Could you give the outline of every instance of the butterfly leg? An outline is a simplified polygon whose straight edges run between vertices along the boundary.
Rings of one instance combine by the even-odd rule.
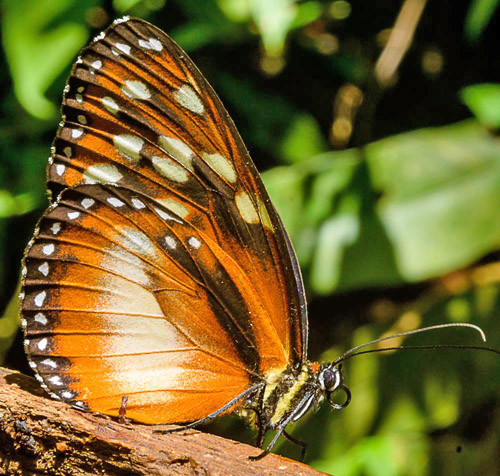
[[[295,438],[288,433],[284,429],[283,431],[283,435],[285,439],[298,446],[301,448],[301,454],[300,461],[304,461],[308,445],[306,442],[303,442]]]
[[[216,411],[209,415],[203,418],[185,425],[180,426],[175,428],[164,430],[155,430],[154,433],[166,434],[176,432],[182,431],[193,428],[206,422],[218,416],[233,406],[240,401],[247,397],[253,392],[264,385],[263,381],[251,387],[243,392],[232,400]]]
[[[126,409],[128,402],[128,395],[123,395],[122,398],[121,406],[120,406],[118,414],[118,419],[119,423],[124,424],[128,423],[128,419],[126,417]]]
[[[254,461],[259,460],[268,454],[272,450],[280,436],[284,433],[286,428],[291,421],[299,414],[303,411],[303,408],[309,401],[314,394],[312,393],[307,393],[304,397],[288,416],[277,428],[276,433],[271,441],[264,451],[256,456],[250,456],[249,459]],[[304,443],[297,441],[294,437],[291,441],[292,441],[302,447],[305,456],[305,450],[303,447]]]

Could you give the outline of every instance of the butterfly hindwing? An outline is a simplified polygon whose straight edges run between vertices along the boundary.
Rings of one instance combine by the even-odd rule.
[[[67,190],[41,220],[38,231],[26,256],[23,309],[28,354],[50,391],[63,399],[84,401],[91,410],[117,414],[122,395],[129,395],[128,413],[133,418],[145,421],[188,421],[206,416],[191,412],[181,418],[168,403],[176,395],[186,393],[197,399],[194,393],[202,381],[204,393],[220,395],[204,411],[215,411],[247,389],[250,382],[259,381],[259,366],[277,367],[287,358],[283,346],[265,347],[262,342],[277,341],[276,332],[269,318],[265,315],[258,295],[246,292],[250,285],[236,262],[230,260],[216,243],[157,202],[126,189],[101,185],[86,185]],[[247,313],[261,315],[262,321],[259,326],[251,326],[251,320],[242,318]],[[225,285],[225,294],[218,293],[221,280]]]

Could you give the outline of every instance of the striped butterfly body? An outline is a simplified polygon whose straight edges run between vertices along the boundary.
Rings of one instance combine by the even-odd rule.
[[[260,447],[267,429],[278,429],[271,446],[288,425],[338,388],[343,388],[341,370],[332,364],[321,365],[307,361],[307,314],[301,275],[290,240],[234,125],[216,94],[185,53],[164,33],[143,20],[125,18],[117,21],[83,50],[73,68],[65,90],[62,109],[63,119],[54,141],[46,175],[52,203],[40,221],[25,254],[21,303],[26,352],[40,382],[51,395],[78,408],[117,416],[126,397],[126,417],[145,423],[178,423],[191,426],[223,413],[236,410],[255,413]]]

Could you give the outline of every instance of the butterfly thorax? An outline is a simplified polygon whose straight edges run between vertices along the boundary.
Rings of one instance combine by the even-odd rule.
[[[260,423],[266,429],[273,429],[277,427],[293,413],[307,394],[311,395],[312,399],[307,409],[311,408],[320,402],[322,398],[322,393],[319,388],[317,381],[317,373],[319,369],[319,365],[314,363],[306,362],[297,370],[289,367],[280,370],[274,369],[267,374],[266,385],[260,398],[260,402],[254,402],[253,408],[260,414]]]

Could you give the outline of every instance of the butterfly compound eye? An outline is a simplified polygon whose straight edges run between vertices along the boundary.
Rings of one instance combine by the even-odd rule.
[[[322,386],[325,391],[330,392],[334,391],[341,383],[341,376],[340,372],[337,368],[333,368],[329,367],[324,370],[322,376]]]
[[[342,384],[342,375],[340,366],[338,367],[329,366],[322,371],[319,378],[321,387],[326,394],[327,401],[332,408],[337,410],[342,409],[349,405],[351,398],[351,394],[348,388]],[[342,390],[345,394],[345,401],[341,404],[334,402],[333,397],[337,392],[338,390]]]

